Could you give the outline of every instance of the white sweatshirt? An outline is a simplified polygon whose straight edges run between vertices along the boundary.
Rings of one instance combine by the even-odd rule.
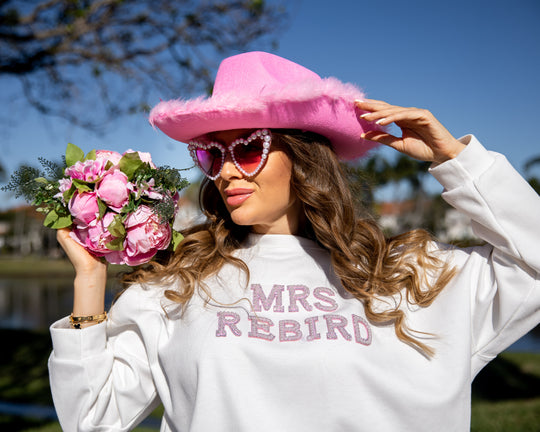
[[[163,287],[130,287],[113,306],[108,322],[81,330],[69,329],[67,317],[52,325],[53,351],[49,364],[53,398],[64,431],[129,431],[162,401],[165,411],[161,431],[299,432],[308,431],[469,431],[471,381],[481,368],[540,321],[540,252],[540,199],[501,155],[486,151],[473,136],[463,139],[470,144],[457,158],[430,169],[445,188],[444,199],[472,219],[475,233],[490,243],[484,247],[461,250],[441,247],[440,255],[460,271],[429,308],[404,306],[411,329],[436,335],[422,339],[437,352],[431,359],[396,338],[393,327],[368,323],[361,303],[344,293],[332,271],[328,254],[309,239],[285,235],[252,235],[238,254],[250,267],[249,281],[229,265],[207,283],[216,301],[206,305],[204,296],[195,295],[184,314],[163,297]]]

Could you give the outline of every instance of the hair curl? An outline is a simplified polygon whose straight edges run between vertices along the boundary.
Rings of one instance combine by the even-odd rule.
[[[291,189],[302,204],[305,221],[298,234],[310,238],[329,251],[334,271],[345,289],[363,303],[367,319],[374,324],[394,324],[396,334],[399,339],[430,356],[434,354],[434,350],[414,337],[415,332],[406,325],[404,311],[399,307],[403,296],[409,304],[425,307],[430,305],[455,274],[455,270],[429,251],[433,236],[424,230],[416,230],[387,238],[374,219],[368,217],[358,218],[348,180],[328,140],[318,134],[293,130],[273,130],[274,141],[289,155],[293,163]],[[250,232],[250,227],[238,226],[233,222],[217,189],[212,181],[205,179],[201,186],[199,202],[208,221],[183,232],[185,238],[176,251],[164,264],[153,262],[148,266],[124,276],[124,283],[143,282],[158,282],[164,278],[178,278],[181,290],[166,290],[165,297],[184,306],[199,286],[209,298],[213,298],[204,282],[210,276],[217,273],[225,263],[230,263],[245,271],[249,279],[249,268],[233,254]],[[399,300],[395,306],[381,310],[379,301],[398,296]]]

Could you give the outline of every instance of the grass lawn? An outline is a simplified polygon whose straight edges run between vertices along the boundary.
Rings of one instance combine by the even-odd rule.
[[[492,432],[531,432],[540,430],[540,397],[529,399],[492,402],[494,401],[477,401],[473,403],[472,410],[472,417],[471,432],[487,431]]]

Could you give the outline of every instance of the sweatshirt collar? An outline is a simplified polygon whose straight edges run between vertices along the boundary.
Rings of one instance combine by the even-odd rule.
[[[297,236],[286,234],[260,234],[250,233],[245,241],[243,246],[246,248],[251,248],[255,246],[262,247],[281,248],[285,248],[289,250],[293,249],[320,248],[314,241],[304,237]]]

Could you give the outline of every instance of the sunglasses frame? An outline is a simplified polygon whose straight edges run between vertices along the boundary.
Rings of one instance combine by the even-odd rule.
[[[258,129],[246,138],[239,138],[235,140],[227,147],[220,143],[215,141],[205,142],[196,140],[191,140],[188,145],[189,152],[196,165],[200,168],[204,175],[211,180],[216,180],[220,175],[225,162],[225,157],[227,152],[231,153],[231,158],[235,166],[241,173],[247,177],[253,177],[261,170],[265,163],[269,152],[272,140],[272,133],[267,129]],[[240,164],[237,160],[235,155],[234,150],[238,145],[246,145],[259,138],[262,142],[263,147],[261,153],[261,159],[255,170],[251,172],[247,172]],[[221,156],[221,160],[220,167],[216,175],[212,176],[207,173],[199,161],[197,154],[197,149],[207,150],[212,148],[216,148],[220,150]]]

